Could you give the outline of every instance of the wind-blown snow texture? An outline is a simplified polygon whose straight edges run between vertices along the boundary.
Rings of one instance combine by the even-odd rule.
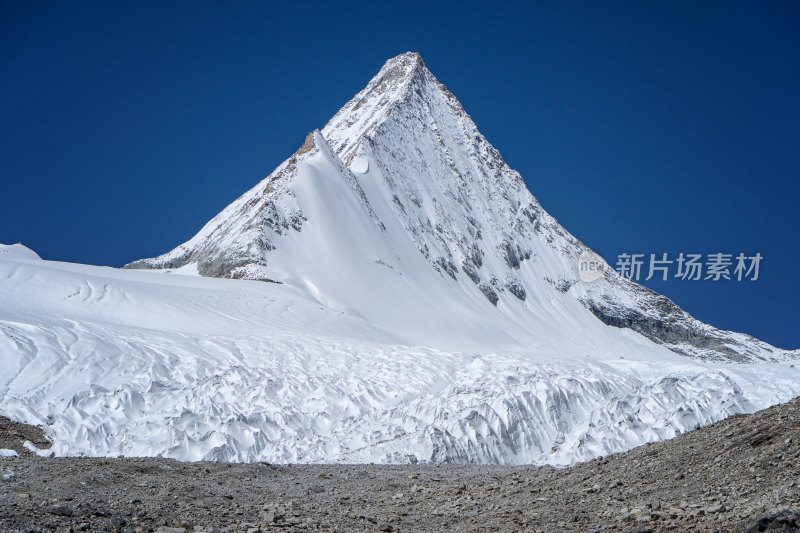
[[[799,352],[785,352],[745,335],[722,331],[696,321],[665,298],[609,272],[604,279],[585,284],[577,280],[577,256],[587,248],[549,216],[479,131],[453,95],[435,79],[415,53],[392,58],[364,89],[269,176],[215,217],[191,240],[161,257],[137,261],[124,270],[43,261],[24,247],[0,247],[0,352],[6,362],[0,376],[0,412],[28,423],[47,423],[58,454],[163,455],[184,459],[289,462],[390,462],[429,461],[566,464],[665,438],[738,412],[750,412],[800,395],[800,372],[790,365]]]

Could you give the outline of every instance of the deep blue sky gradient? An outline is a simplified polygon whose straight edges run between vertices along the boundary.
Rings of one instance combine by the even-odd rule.
[[[698,317],[719,327],[750,333],[784,348],[800,348],[798,213],[800,166],[800,2],[786,1],[754,2],[554,2],[533,4],[402,2],[386,3],[2,2],[0,10],[0,242],[23,242],[47,259],[119,266],[133,259],[157,255],[188,239],[212,216],[270,172],[368,82],[387,58],[408,50],[419,51],[434,74],[456,94],[479,127],[554,217],[613,264],[619,252],[760,252],[764,257],[758,282],[646,282]]]

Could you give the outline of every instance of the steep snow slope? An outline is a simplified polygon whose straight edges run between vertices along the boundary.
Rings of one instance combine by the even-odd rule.
[[[632,329],[678,353],[714,360],[771,360],[788,354],[749,336],[719,330],[696,321],[669,300],[619,276],[610,267],[605,277],[590,284],[578,282],[577,259],[586,248],[544,211],[519,177],[479,132],[456,98],[431,74],[417,54],[407,53],[387,61],[379,73],[318,132],[311,133],[301,149],[261,182],[215,217],[191,240],[163,256],[133,262],[129,268],[191,268],[206,276],[271,280],[305,288],[326,305],[364,317],[384,327],[413,326],[417,342],[429,344],[467,320],[471,328],[458,328],[461,348],[479,344],[486,334],[484,316],[510,323],[508,329],[578,324],[582,315],[589,312],[608,325]],[[451,349],[453,338],[434,346]]]
[[[29,423],[44,424],[55,440],[54,450],[61,455],[161,455],[185,459],[288,462],[390,462],[431,461],[565,464],[669,437],[737,412],[749,412],[800,395],[800,371],[787,363],[712,363],[681,357],[634,332],[605,326],[588,313],[567,317],[581,321],[516,331],[492,314],[484,317],[486,331],[498,330],[499,341],[514,333],[523,349],[448,351],[410,344],[410,328],[382,329],[350,313],[321,304],[306,288],[254,281],[217,279],[163,272],[131,271],[44,261],[22,254],[0,256],[0,350],[4,362],[0,376],[0,412]],[[441,333],[440,340],[468,333],[467,317],[458,332]],[[326,158],[320,153],[312,162],[324,168]]]

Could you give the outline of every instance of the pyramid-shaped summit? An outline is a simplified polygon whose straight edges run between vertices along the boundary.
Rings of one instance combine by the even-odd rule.
[[[467,242],[482,234],[481,215],[491,218],[490,225],[502,228],[521,221],[520,216],[532,219],[540,210],[517,173],[506,166],[498,152],[483,138],[456,98],[433,76],[417,53],[408,52],[388,60],[373,79],[330,120],[320,132],[311,132],[301,147],[269,175],[204,226],[192,239],[160,257],[132,262],[127,268],[178,268],[192,265],[204,276],[278,280],[269,267],[271,254],[294,232],[299,232],[312,213],[297,202],[291,186],[305,161],[323,152],[340,168],[339,179],[348,184],[364,210],[379,228],[386,224],[376,216],[372,204],[376,199],[367,198],[363,187],[370,164],[381,172],[381,185],[390,189],[392,210],[389,216],[399,218],[418,252],[429,258],[433,268],[454,276],[465,262],[472,278],[476,278],[484,251]],[[509,203],[509,191],[524,195],[525,206]],[[513,260],[530,252],[510,249],[510,243],[502,249]],[[458,204],[456,210],[444,208],[452,199]],[[448,234],[455,242],[442,238]],[[510,240],[500,234],[500,241]]]
[[[456,98],[430,72],[418,54],[409,52],[389,59],[368,84],[321,129],[310,133],[300,148],[269,175],[212,219],[192,239],[163,255],[130,263],[127,268],[177,269],[206,276],[272,281],[298,288],[324,306],[362,318],[387,329],[414,333],[415,342],[435,346],[452,331],[461,331],[457,340],[466,348],[491,340],[492,346],[519,346],[537,330],[543,337],[584,322],[587,313],[595,324],[629,328],[676,352],[694,357],[735,360],[782,358],[787,353],[746,335],[722,331],[698,322],[666,298],[618,276],[608,267],[604,278],[587,284],[578,279],[577,258],[587,248],[543,210],[519,176],[481,134]],[[485,313],[498,313],[504,318],[483,329]],[[465,335],[463,324],[474,324]]]

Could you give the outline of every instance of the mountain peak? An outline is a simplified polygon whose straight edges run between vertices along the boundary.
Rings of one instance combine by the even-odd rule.
[[[407,68],[414,69],[421,66],[424,67],[424,63],[419,53],[409,51],[393,57],[387,60],[381,70],[382,71],[389,69],[398,68],[406,69]]]
[[[782,357],[783,352],[748,336],[716,330],[695,320],[672,302],[610,271],[592,285],[578,282],[578,258],[587,248],[541,208],[518,173],[509,167],[481,133],[458,100],[428,71],[418,53],[408,52],[387,60],[377,74],[318,132],[313,132],[300,149],[267,177],[213,218],[190,240],[162,256],[133,262],[129,268],[167,268],[208,276],[277,281],[307,292],[324,306],[366,317],[385,328],[416,331],[415,343],[439,343],[443,331],[457,331],[461,318],[442,316],[443,307],[483,313],[491,305],[512,324],[525,323],[524,331],[556,331],[566,312],[579,324],[589,312],[595,326],[627,327],[679,354],[736,361]],[[503,334],[471,328],[471,337],[460,336],[457,342],[469,347],[490,337],[514,344],[527,334],[511,329]]]
[[[418,54],[407,53],[388,60],[373,79],[321,131],[313,130],[295,153],[206,224],[193,238],[161,256],[134,262],[128,268],[166,269],[177,275],[114,272],[109,269],[41,262],[23,246],[0,247],[0,350],[5,367],[0,374],[0,407],[30,422],[52,414],[57,454],[171,456],[182,460],[328,462],[571,463],[670,436],[729,415],[800,394],[800,369],[790,369],[800,353],[777,349],[746,335],[718,330],[692,318],[676,304],[607,268],[591,283],[580,276],[581,257],[590,250],[549,215],[481,133],[459,102],[425,67]],[[781,366],[707,365],[698,359],[726,362],[785,361]],[[190,279],[195,275],[259,280],[266,283]],[[543,149],[528,138],[531,152]]]
[[[332,117],[323,129],[323,134],[340,157],[347,163],[352,159],[356,147],[362,138],[371,136],[377,128],[391,113],[392,108],[404,101],[412,87],[417,87],[429,81],[438,83],[432,73],[428,70],[418,52],[405,52],[386,61],[382,67],[369,83]]]

